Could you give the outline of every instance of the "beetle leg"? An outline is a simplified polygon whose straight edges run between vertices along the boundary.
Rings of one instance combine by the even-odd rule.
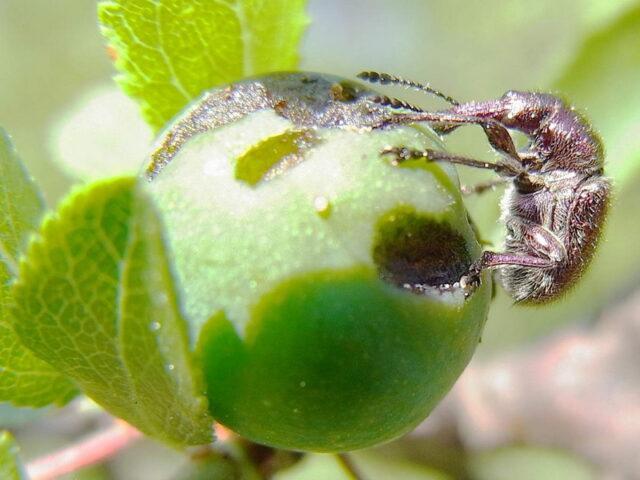
[[[555,261],[548,259],[531,255],[508,253],[504,253],[489,251],[484,251],[482,255],[479,259],[472,263],[467,274],[460,278],[460,285],[465,291],[465,295],[468,296],[480,285],[480,276],[483,270],[503,266],[519,266],[535,268],[550,268],[556,265]]]
[[[520,225],[516,230],[520,230],[521,238],[516,243],[526,245],[526,251],[532,254],[507,252],[501,253],[490,251],[484,251],[481,257],[472,263],[467,274],[459,281],[468,294],[479,285],[480,275],[483,270],[503,266],[517,266],[533,268],[553,268],[566,259],[567,253],[564,245],[554,234],[542,226],[520,219],[516,222],[512,221],[508,226],[511,230]],[[509,238],[506,243],[509,244]]]
[[[504,253],[489,251],[484,251],[480,259],[474,262],[470,268],[470,272],[480,272],[485,269],[508,265],[515,266],[520,266],[538,268],[551,268],[557,263],[553,260],[531,255],[508,253]]]
[[[499,122],[493,119],[476,116],[453,113],[445,111],[441,112],[428,112],[415,112],[399,114],[395,114],[389,117],[386,122],[388,124],[403,124],[423,122],[428,122],[435,123],[434,129],[439,133],[444,134],[448,133],[459,126],[467,124],[473,124],[480,125],[483,129],[489,142],[495,150],[513,162],[520,164],[521,160],[514,144],[511,136],[506,128]]]
[[[481,194],[489,190],[493,190],[497,186],[503,185],[509,181],[509,179],[502,177],[498,178],[476,184],[471,186],[461,185],[460,189],[463,195],[466,196]]]
[[[506,163],[500,162],[496,163],[492,163],[470,158],[451,154],[436,150],[429,149],[421,150],[404,147],[387,147],[380,153],[395,155],[395,164],[399,164],[405,161],[415,159],[423,159],[428,162],[440,161],[472,167],[491,170],[501,175],[509,177],[514,177],[523,172],[521,168],[514,168],[511,163]]]

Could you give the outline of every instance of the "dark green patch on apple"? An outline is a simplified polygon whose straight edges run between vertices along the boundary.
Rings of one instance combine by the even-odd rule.
[[[377,273],[367,268],[357,268],[353,270],[316,272],[288,280],[263,297],[252,311],[252,318],[243,340],[223,314],[217,314],[204,328],[200,336],[199,349],[209,393],[211,412],[219,422],[256,441],[290,449],[318,451],[343,451],[367,447],[403,434],[422,420],[453,384],[479,339],[481,325],[472,314],[462,321],[457,311],[434,301],[430,302],[387,285],[379,279]],[[475,304],[482,299],[469,300]]]

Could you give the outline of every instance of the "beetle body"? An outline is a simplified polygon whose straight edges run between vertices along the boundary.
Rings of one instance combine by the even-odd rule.
[[[494,164],[431,150],[417,151],[401,147],[390,147],[383,152],[396,155],[397,162],[412,158],[423,158],[428,161],[440,161],[493,170],[509,184],[502,201],[502,218],[507,230],[504,252],[485,251],[461,280],[462,285],[476,285],[481,271],[488,268],[500,268],[503,286],[517,302],[542,303],[556,299],[573,286],[589,264],[595,250],[606,214],[610,192],[610,182],[603,174],[603,148],[600,140],[585,118],[556,96],[544,93],[509,91],[497,100],[460,103],[428,87],[385,74],[364,71],[359,77],[371,82],[399,84],[433,93],[453,104],[450,109],[435,112],[421,111],[413,106],[410,111],[403,107],[391,108],[386,124],[428,122],[443,135],[463,125],[474,124],[482,126],[490,143],[502,158]],[[526,151],[517,151],[508,130],[519,130],[531,140]],[[388,100],[380,103],[394,106]]]
[[[532,140],[527,152],[519,154],[523,171],[514,177],[502,200],[502,217],[507,229],[505,248],[507,253],[546,259],[551,264],[544,268],[518,265],[504,265],[500,271],[503,285],[516,301],[538,303],[555,299],[574,285],[589,263],[595,250],[606,213],[610,189],[609,181],[603,175],[603,147],[598,137],[584,118],[557,97],[548,94],[510,91],[496,101],[463,104],[452,108],[453,112],[493,119],[510,129],[521,131]]]

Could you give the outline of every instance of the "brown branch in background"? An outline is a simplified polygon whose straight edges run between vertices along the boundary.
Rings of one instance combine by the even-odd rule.
[[[62,475],[99,463],[112,456],[135,440],[141,437],[141,433],[123,421],[116,420],[113,425],[101,432],[95,434],[61,450],[37,459],[27,464],[26,468],[28,476],[31,480],[53,480]]]
[[[461,443],[470,450],[484,450],[515,443],[525,443],[561,448],[574,452],[598,466],[611,478],[640,479],[640,456],[637,449],[640,444],[640,291],[621,305],[606,312],[595,327],[574,328],[554,336],[531,348],[500,357],[488,363],[476,362],[470,365],[447,398],[436,410],[412,435],[421,438],[437,436],[454,428]]]

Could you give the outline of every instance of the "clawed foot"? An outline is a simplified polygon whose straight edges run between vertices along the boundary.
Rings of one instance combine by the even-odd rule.
[[[463,290],[466,298],[472,295],[477,289],[480,285],[481,281],[481,275],[482,269],[478,268],[474,263],[470,268],[468,273],[462,276],[459,282],[460,286]]]

